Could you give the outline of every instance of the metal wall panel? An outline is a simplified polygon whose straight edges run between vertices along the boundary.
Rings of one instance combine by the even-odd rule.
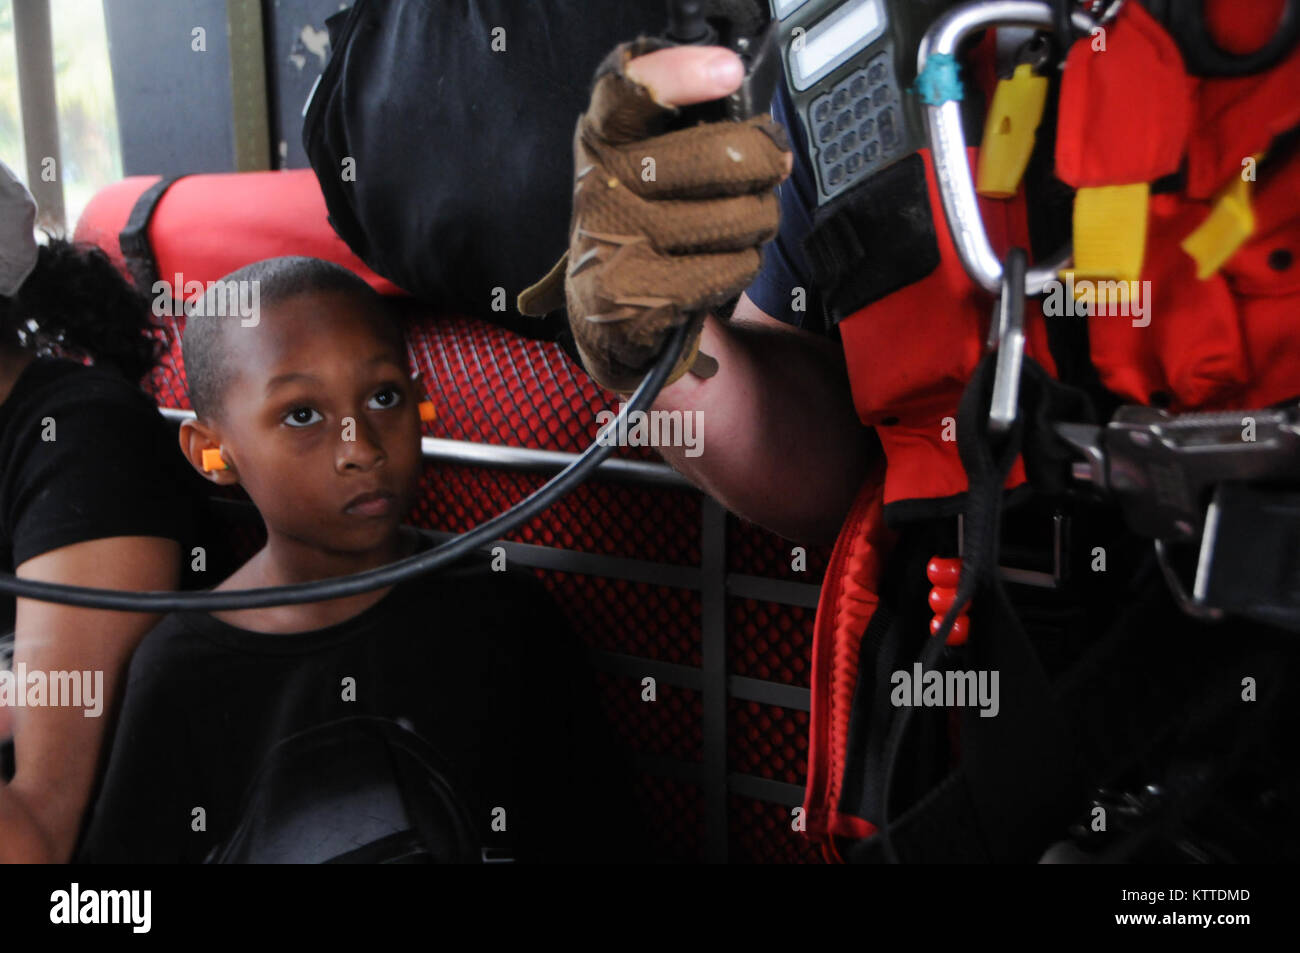
[[[279,168],[305,168],[309,166],[302,144],[302,111],[315,82],[320,75],[329,54],[328,35],[324,26],[325,18],[352,4],[333,0],[265,0],[267,59],[267,78],[272,134],[273,166]]]
[[[104,6],[125,175],[156,174],[167,176],[198,172],[226,172],[235,170],[229,54],[225,0],[105,0]],[[203,28],[206,50],[194,51],[194,29]]]

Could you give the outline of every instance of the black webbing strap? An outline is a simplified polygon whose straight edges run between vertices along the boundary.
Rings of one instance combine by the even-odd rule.
[[[966,649],[966,662],[972,670],[999,672],[999,713],[987,719],[973,706],[961,711],[963,770],[976,817],[993,861],[1026,860],[1035,851],[1039,853],[1052,833],[1075,813],[1083,785],[1076,775],[1075,746],[1067,724],[1054,699],[1053,689],[997,571],[1001,534],[1003,486],[1018,452],[1052,446],[1052,434],[1039,429],[1045,422],[1073,417],[1065,408],[1080,403],[1079,393],[1055,383],[1038,364],[1026,359],[1021,382],[1020,414],[1008,440],[994,447],[985,427],[996,356],[986,356],[963,400],[958,419],[958,447],[971,484],[971,503],[965,519],[963,566],[953,619],[966,598],[982,594],[970,611],[972,634]],[[945,637],[951,622],[946,618],[938,636]]]
[[[940,256],[926,180],[924,159],[913,153],[816,211],[812,228],[802,244],[814,286],[819,289],[830,323],[837,324],[863,307],[928,276],[940,265]]]
[[[159,278],[158,265],[148,235],[148,227],[158,204],[168,189],[183,176],[163,177],[139,195],[125,225],[119,234],[119,246],[138,289],[148,293]]]
[[[935,863],[990,863],[992,858],[979,833],[979,819],[972,810],[974,802],[960,768],[889,824],[889,838],[898,862],[922,864]],[[883,838],[878,836],[857,841],[841,849],[841,855],[849,863],[883,863],[888,861]]]
[[[970,483],[965,523],[963,563],[957,596],[938,633],[926,640],[920,659],[924,670],[934,669],[946,646],[947,633],[963,606],[970,602],[972,638],[953,658],[960,667],[999,674],[999,714],[981,718],[979,708],[970,705],[961,712],[961,767],[894,821],[884,795],[880,836],[865,843],[850,859],[930,860],[957,859],[1002,862],[1031,859],[1077,810],[1082,791],[1072,739],[1044,671],[996,571],[1005,480],[1022,446],[1048,446],[1050,438],[1037,432],[1044,421],[1063,418],[1087,401],[1077,391],[1054,382],[1039,365],[1027,359],[1021,385],[1021,412],[1009,434],[995,442],[986,427],[997,355],[989,354],[980,362],[963,396],[958,415],[958,449]],[[891,792],[911,709],[903,709],[890,725],[882,763],[868,767],[883,774],[885,794]]]

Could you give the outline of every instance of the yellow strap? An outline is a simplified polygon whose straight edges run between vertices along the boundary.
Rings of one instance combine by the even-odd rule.
[[[1009,198],[1016,193],[1033,149],[1036,131],[1042,119],[1048,84],[1046,77],[1035,75],[1029,63],[1017,66],[1011,79],[998,81],[986,122],[980,153],[976,187],[980,195],[992,198]]]
[[[1197,279],[1205,280],[1214,275],[1255,231],[1255,220],[1251,206],[1251,192],[1253,179],[1247,179],[1244,172],[1234,178],[1220,190],[1206,219],[1184,239],[1180,246],[1197,264]],[[1262,156],[1255,156],[1256,164]]]
[[[1076,192],[1073,223],[1074,243],[1073,253],[1075,276],[1081,279],[1137,281],[1141,273],[1144,259],[1149,193],[1148,183],[1079,188]]]

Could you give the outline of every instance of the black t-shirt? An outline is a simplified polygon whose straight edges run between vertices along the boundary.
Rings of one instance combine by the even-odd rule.
[[[321,725],[360,715],[401,721],[433,747],[488,852],[521,860],[618,860],[641,850],[642,827],[631,805],[626,767],[611,758],[608,731],[597,714],[586,660],[539,581],[530,575],[474,567],[404,582],[358,616],[324,629],[294,634],[258,633],[230,626],[205,613],[173,613],[147,636],[133,659],[125,702],[101,794],[88,824],[78,857],[85,862],[200,862],[226,843],[243,818],[251,785],[277,743]],[[206,830],[194,831],[195,809],[202,808]]]
[[[185,461],[169,428],[148,397],[117,373],[63,359],[36,359],[24,369],[0,409],[0,570],[9,572],[30,558],[77,542],[117,536],[152,536],[188,542],[202,519],[194,480],[199,479]],[[13,598],[0,596],[0,633],[13,629],[15,606]]]

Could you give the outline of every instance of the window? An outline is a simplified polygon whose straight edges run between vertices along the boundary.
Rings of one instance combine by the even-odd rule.
[[[122,177],[121,154],[102,0],[49,0],[50,8],[61,167],[50,167],[62,187],[69,235],[86,204],[98,190]],[[0,0],[0,155],[25,183],[29,179],[25,160],[14,31],[13,0]]]

